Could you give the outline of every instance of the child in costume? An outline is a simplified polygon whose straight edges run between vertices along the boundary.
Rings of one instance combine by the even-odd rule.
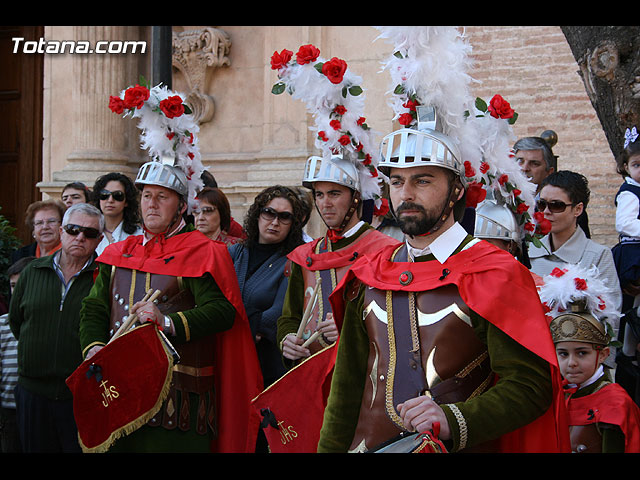
[[[540,291],[541,300],[550,310],[549,315],[551,319],[550,328],[558,359],[559,367],[565,382],[565,391],[572,452],[579,453],[619,453],[640,452],[640,410],[627,393],[619,384],[612,382],[610,375],[603,364],[609,355],[611,338],[607,321],[620,314],[611,307],[612,303],[608,288],[597,276],[597,268],[587,270],[577,265],[567,265],[563,268],[557,268],[546,277]]]

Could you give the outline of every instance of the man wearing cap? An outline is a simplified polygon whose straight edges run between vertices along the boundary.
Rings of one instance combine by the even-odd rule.
[[[554,353],[540,301],[528,270],[505,251],[473,238],[458,224],[465,206],[464,170],[455,141],[441,133],[435,120],[392,133],[383,140],[383,157],[378,168],[390,178],[390,201],[406,239],[403,244],[387,247],[356,262],[331,296],[333,311],[341,332],[331,387],[318,448],[319,452],[369,451],[405,432],[431,432],[443,442],[446,451],[558,451],[560,441],[555,417],[561,397],[551,378],[559,385],[558,372],[553,369]]]
[[[81,314],[80,339],[83,355],[89,358],[106,345],[127,316],[136,313],[140,323],[153,322],[161,329],[180,355],[180,361],[174,368],[171,389],[159,412],[146,425],[115,442],[111,451],[150,452],[244,452],[255,446],[255,439],[247,423],[246,407],[258,391],[261,380],[253,362],[251,338],[239,294],[232,263],[225,247],[211,241],[184,221],[183,214],[187,208],[187,177],[179,167],[152,160],[140,168],[135,183],[141,191],[141,205],[144,233],[109,246],[97,260],[99,269],[94,288],[84,302]],[[237,362],[240,374],[235,382],[229,380],[228,361]],[[163,292],[156,302],[140,301],[149,289]]]
[[[338,337],[338,330],[332,318],[328,298],[351,264],[359,257],[389,244],[398,244],[396,240],[377,231],[362,219],[362,203],[359,173],[355,163],[340,155],[330,157],[311,156],[307,161],[302,185],[312,190],[316,208],[327,227],[327,232],[325,236],[300,246],[287,256],[291,260],[289,284],[284,303],[282,315],[279,319],[277,336],[285,361],[295,362],[305,358],[336,341]],[[300,328],[304,313],[309,305],[310,314],[306,325]],[[317,331],[316,340],[308,340]]]
[[[65,212],[60,229],[61,249],[51,255],[34,260],[23,270],[12,294],[9,315],[10,328],[18,341],[18,366],[19,380],[15,390],[17,423],[24,453],[59,453],[80,452],[76,426],[73,414],[72,394],[64,381],[83,362],[78,340],[78,329],[82,301],[92,288],[94,272],[96,268],[94,251],[101,240],[104,227],[104,217],[96,207],[82,203],[70,207]]]

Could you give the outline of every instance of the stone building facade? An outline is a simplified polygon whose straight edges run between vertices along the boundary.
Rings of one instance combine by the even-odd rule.
[[[367,26],[173,26],[174,59],[173,89],[191,95],[201,117],[199,140],[202,159],[229,198],[234,217],[240,221],[257,192],[272,184],[300,185],[305,158],[314,153],[311,120],[302,103],[284,95],[273,95],[270,88],[278,80],[268,61],[273,53],[286,48],[295,52],[300,45],[311,43],[319,48],[324,58],[341,57],[364,81],[367,123],[382,136],[395,128],[386,95],[391,81],[379,63],[391,53],[392,46],[378,38],[377,29]],[[473,48],[475,95],[488,98],[499,92],[520,115],[514,130],[517,136],[538,135],[549,128],[557,132],[559,140],[553,151],[558,155],[560,168],[577,171],[589,177],[592,193],[589,215],[592,239],[611,246],[617,241],[613,223],[613,197],[621,180],[615,173],[612,155],[577,71],[577,66],[558,26],[474,26],[464,27]],[[133,176],[146,157],[139,147],[137,127],[132,119],[122,119],[107,108],[109,95],[116,95],[123,89],[136,83],[141,74],[150,79],[150,49],[145,53],[93,55],[65,54],[45,55],[44,72],[43,179],[37,184],[43,196],[59,196],[63,185],[76,179],[91,185],[98,175],[117,170]],[[114,26],[46,26],[46,40],[119,41],[150,41],[150,27]],[[316,215],[308,228],[313,235],[323,231]]]

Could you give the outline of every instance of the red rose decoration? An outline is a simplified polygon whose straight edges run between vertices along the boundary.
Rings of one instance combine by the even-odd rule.
[[[137,85],[135,87],[131,87],[126,90],[125,93],[123,102],[124,108],[130,109],[131,108],[136,108],[140,109],[149,98],[150,94],[149,89],[143,86]]]
[[[403,107],[408,109],[411,111],[416,111],[416,107],[420,105],[419,102],[412,100],[408,100],[407,102],[403,104]]]
[[[365,117],[359,117],[357,121],[357,125],[360,126],[361,126],[365,123],[366,119]]]
[[[343,115],[347,112],[346,108],[342,105],[339,105],[334,108],[334,113],[336,113],[338,115]]]
[[[159,103],[160,108],[167,118],[174,118],[183,115],[185,111],[182,99],[179,95],[173,95],[175,96],[170,96]]]
[[[482,163],[481,161],[480,169],[481,173],[486,173],[490,168],[489,164],[483,161]]]
[[[337,120],[333,120],[328,124],[335,130],[339,130],[341,127],[341,122]]]
[[[313,45],[309,44],[310,45],[304,45],[300,47],[296,55],[296,60],[299,65],[302,65],[310,63],[316,60],[320,54],[320,50]]]
[[[346,72],[347,66],[346,62],[343,60],[335,57],[330,60],[324,63],[322,67],[322,73],[328,78],[331,83],[338,84],[343,81],[344,73]]]
[[[471,182],[467,188],[466,203],[466,207],[476,208],[477,204],[483,201],[486,197],[486,191],[480,183],[476,182]]]
[[[465,161],[464,164],[465,172],[465,176],[468,177],[472,177],[476,175],[475,169],[474,169],[469,161]]]
[[[327,137],[325,132],[323,131],[319,131],[318,133],[318,137],[322,140],[326,142],[327,140],[328,142],[328,137]]]
[[[124,103],[122,99],[120,97],[110,96],[109,103],[109,107],[111,111],[117,114],[122,114],[124,111]]]
[[[351,139],[348,135],[344,134],[346,135],[342,135],[338,140],[339,143],[344,146],[348,145],[351,141]]]
[[[499,184],[502,185],[508,181],[508,175],[506,174],[502,174],[498,179]]]
[[[286,49],[283,49],[279,54],[276,50],[271,58],[271,68],[274,70],[279,70],[287,65],[287,63],[292,59],[293,52]]]
[[[558,278],[562,276],[566,273],[567,270],[565,269],[561,269],[557,267],[555,267],[550,273],[550,275],[555,277]]]
[[[528,205],[524,203],[519,203],[521,204],[518,204],[516,212],[517,214],[521,214],[527,211],[529,207],[528,206]]]
[[[383,216],[387,214],[389,210],[389,206],[388,199],[384,198],[380,201],[382,202],[379,208],[378,207],[374,207],[374,215],[379,216]]]
[[[410,125],[413,122],[414,118],[412,114],[410,113],[404,113],[399,116],[398,121],[401,125],[406,126]]]
[[[587,289],[587,284],[585,280],[580,278],[575,278],[574,281],[575,286],[577,290],[581,290],[582,291]]]
[[[514,114],[514,110],[512,109],[510,105],[504,98],[497,94],[491,99],[488,109],[489,113],[495,118],[508,119],[512,118]]]
[[[530,222],[526,222],[524,225],[524,229],[527,231],[532,232],[535,230],[535,225]]]

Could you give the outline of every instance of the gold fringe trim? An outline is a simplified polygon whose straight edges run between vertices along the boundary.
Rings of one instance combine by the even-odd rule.
[[[154,406],[148,411],[133,421],[111,433],[109,437],[102,443],[94,447],[87,447],[78,433],[78,439],[81,447],[84,453],[106,453],[116,440],[132,433],[140,428],[155,416],[161,408],[164,401],[167,397],[171,388],[171,383],[173,372],[173,356],[164,342],[159,338],[170,365],[167,372],[161,392]],[[130,333],[133,329],[123,334],[124,335]]]

